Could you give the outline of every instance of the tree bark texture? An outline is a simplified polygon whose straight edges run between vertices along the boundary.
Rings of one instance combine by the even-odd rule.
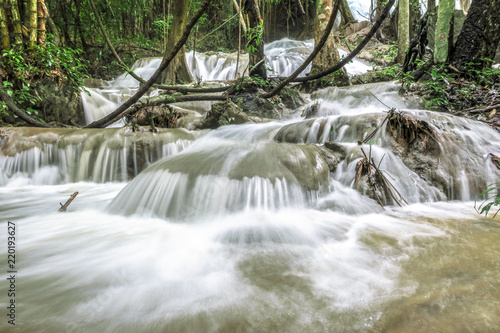
[[[347,26],[347,25],[352,23],[356,23],[357,21],[354,17],[347,2],[347,0],[341,0],[340,5],[340,10],[342,19],[341,26]],[[322,1],[324,0],[319,0]]]
[[[47,19],[46,18],[44,9],[45,5],[45,0],[38,0],[37,3],[37,7],[38,29],[38,44],[43,46],[46,42],[46,23]]]
[[[500,0],[474,0],[471,5],[461,31],[456,42],[454,52],[452,57],[452,61],[458,69],[464,69],[467,63],[478,63],[482,66],[486,63],[482,60],[485,58],[493,59],[496,51],[500,42]]]
[[[16,0],[10,0],[11,9],[12,17],[12,22],[14,30],[14,39],[15,47],[19,49],[23,49],[23,40],[21,24],[21,19],[19,10],[18,1]]]
[[[179,1],[177,0],[172,2],[172,7],[171,12],[173,16],[173,21],[168,36],[166,52],[171,52],[175,45],[182,35],[187,23],[187,17],[189,6],[189,0]],[[168,84],[172,84],[192,82],[192,77],[186,62],[185,53],[185,49],[183,46],[162,76],[161,83]]]
[[[312,73],[318,73],[326,70],[330,68],[339,61],[340,58],[334,37],[330,31],[328,34],[328,38],[326,42],[312,62]],[[327,27],[328,23],[332,14],[332,0],[322,0],[317,4],[319,5],[315,28],[315,43],[318,45]],[[345,69],[343,68],[339,70],[339,81],[343,83],[348,83],[348,78]]]
[[[266,59],[264,52],[263,24],[257,0],[246,0],[244,7],[244,9],[248,16],[249,26],[248,30],[249,34],[248,38],[249,60],[250,76],[258,76],[264,79],[267,79],[267,73],[265,61]]]
[[[29,41],[28,45],[30,48],[35,46],[37,42],[38,17],[37,8],[37,0],[30,0],[29,3]]]
[[[399,0],[398,23],[398,58],[397,56],[398,63],[403,64],[406,54],[407,47],[409,46],[410,38],[409,27],[410,21],[409,0]]]
[[[0,26],[1,40],[1,44],[2,50],[10,50],[10,40],[8,27],[7,20],[7,14],[5,10],[5,0],[0,0]]]
[[[438,13],[436,26],[435,31],[434,61],[438,63],[443,63],[447,61],[449,56],[453,41],[453,17],[455,4],[455,0],[440,0],[438,7]]]

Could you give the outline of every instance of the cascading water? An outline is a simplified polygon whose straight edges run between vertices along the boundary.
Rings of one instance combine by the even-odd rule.
[[[114,80],[103,82],[104,87],[96,88],[87,88],[90,94],[81,93],[86,122],[90,123],[103,117],[111,112],[127,99],[134,94],[139,86],[139,82],[125,73]],[[306,41],[297,41],[285,38],[265,45],[265,52],[270,76],[287,76],[293,73],[303,62],[312,51],[314,44],[313,40]],[[221,53],[217,52],[195,53],[191,51],[186,53],[186,61],[193,76],[198,81],[206,81],[229,80],[235,79],[236,73],[237,53]],[[161,63],[161,58],[148,58],[137,61],[133,66],[134,72],[146,80],[150,78]],[[347,72],[353,75],[363,73],[371,69],[371,66],[355,58],[351,63],[346,65]],[[184,103],[179,104],[190,109],[205,112],[211,108],[211,102],[196,102],[195,106]],[[242,54],[237,71],[241,74],[248,70],[248,54]],[[159,91],[153,91],[148,96],[156,96]],[[339,50],[340,56],[345,56],[347,52]],[[302,74],[307,74],[310,70],[310,65]],[[114,126],[122,126],[123,122],[119,122]]]
[[[225,126],[213,131],[166,130],[160,133],[137,133],[122,129],[95,130],[6,128],[0,130],[0,214],[5,230],[7,220],[17,224],[18,283],[16,328],[21,332],[345,332],[455,332],[459,331],[490,332],[500,331],[500,269],[496,263],[500,250],[498,221],[476,214],[473,201],[487,184],[500,180],[500,172],[489,159],[489,154],[500,155],[500,135],[486,125],[465,119],[417,109],[417,104],[400,98],[394,82],[342,89],[332,88],[312,93],[310,103],[286,121]],[[361,148],[370,155],[409,204],[382,208],[356,180],[356,164],[363,158]],[[407,148],[393,136],[393,123],[382,123],[389,109],[380,102],[404,111],[410,122],[424,121],[431,124],[438,143]],[[58,206],[77,190],[79,194],[65,213],[57,213]],[[0,284],[1,295],[9,293],[6,278]],[[6,320],[1,320],[0,331],[12,329]],[[377,128],[376,134],[365,144],[358,144]],[[7,236],[0,237],[0,248],[7,249]],[[0,262],[8,262],[6,250],[0,253]],[[6,309],[8,300],[1,298],[0,307]],[[306,111],[308,120],[298,116]]]
[[[195,138],[193,134],[183,130],[170,130],[154,135],[150,133],[135,133],[122,129],[111,129],[106,131],[94,130],[79,130],[55,129],[47,132],[26,128],[0,130],[0,135],[7,137],[9,141],[1,147],[2,151],[0,158],[0,185],[16,186],[25,185],[52,185],[69,182],[86,181],[91,181],[100,183],[114,181],[126,181],[134,177],[148,165],[162,158],[179,152],[188,147]]]

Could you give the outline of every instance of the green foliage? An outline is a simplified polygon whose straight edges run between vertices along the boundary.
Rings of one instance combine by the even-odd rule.
[[[83,78],[87,77],[86,70],[86,61],[81,58],[81,50],[74,50],[70,48],[66,48],[58,47],[49,40],[45,47],[37,45],[32,48],[28,53],[18,50],[13,49],[6,51],[2,54],[3,65],[11,75],[8,80],[3,81],[3,91],[11,97],[14,103],[31,115],[38,116],[38,111],[34,108],[41,99],[33,88],[34,82],[39,79],[48,78],[57,81],[60,85],[65,84],[70,86],[76,91],[82,91],[83,87]],[[7,107],[3,101],[0,105],[3,114],[7,112]]]
[[[242,77],[242,78],[238,84],[237,83],[236,89],[241,91],[245,89],[245,87],[252,86],[256,86],[260,88],[267,88],[272,87],[272,83],[258,76],[244,76],[246,77]]]
[[[475,207],[476,211],[480,214],[488,215],[490,210],[494,206],[499,207],[493,216],[494,219],[500,211],[500,181],[489,185],[486,190],[482,192],[480,196],[485,197],[484,201],[480,204],[478,208]]]
[[[427,72],[427,80],[423,81],[425,88],[425,98],[426,108],[437,110],[448,110],[453,112],[454,109],[462,109],[477,104],[475,95],[481,90],[490,89],[500,81],[500,71],[495,69],[479,67],[477,63],[469,63],[462,72],[458,72],[443,64],[439,65],[433,65]],[[412,82],[415,80],[409,80],[406,82]]]
[[[259,25],[255,27],[247,29],[247,33],[249,42],[247,44],[247,49],[249,53],[253,53],[257,52],[257,48],[256,47],[260,45],[262,41],[263,32],[264,30],[264,25],[263,27],[264,21],[260,19]]]
[[[385,48],[381,49],[380,48],[376,48],[371,52],[373,57],[378,60],[385,63],[390,62],[392,62],[397,57],[398,53],[398,48],[396,44],[396,42],[393,42],[389,44],[389,48]]]
[[[64,83],[69,84],[78,91],[81,91],[83,84],[83,78],[87,77],[86,70],[86,61],[80,57],[82,50],[74,50],[70,48],[64,48],[58,47],[48,40],[45,47],[36,45],[28,55],[19,50],[12,49],[3,53],[2,55],[5,67],[11,69],[15,75],[15,79],[21,81],[20,88],[27,82],[46,77],[57,79],[60,84]]]
[[[228,125],[232,123],[235,119],[234,117],[230,117],[225,114],[221,114],[218,121],[220,125]]]
[[[169,30],[172,24],[173,16],[174,15],[170,14],[166,21],[162,19],[155,20],[153,23],[154,26],[158,28],[157,33],[159,34],[163,34],[164,29],[167,30]]]
[[[394,79],[398,78],[397,77],[400,73],[400,69],[398,65],[396,64],[394,65],[385,67],[381,70],[381,74],[390,78]]]

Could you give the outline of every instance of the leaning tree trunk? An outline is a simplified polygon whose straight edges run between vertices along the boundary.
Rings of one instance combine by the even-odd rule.
[[[334,66],[338,62],[340,58],[335,41],[335,37],[330,33],[325,44],[314,59],[312,63],[311,73],[317,73],[322,72]],[[327,26],[332,14],[332,0],[320,0],[317,15],[315,27],[315,43],[318,44]],[[343,68],[338,71],[338,75],[337,79],[339,83],[344,84],[349,82],[345,69]]]
[[[178,40],[180,39],[187,24],[187,17],[190,0],[185,0],[181,1],[177,0],[172,2],[172,7],[171,12],[173,16],[173,21],[168,35],[166,53],[170,52],[174,47]],[[185,49],[183,46],[182,48],[162,75],[162,82],[166,84],[173,84],[190,82],[193,80],[187,64],[185,54]]]
[[[264,79],[267,79],[267,73],[265,60],[266,60],[264,52],[263,26],[263,22],[257,0],[247,0],[244,6],[244,9],[247,14],[249,25],[248,30],[248,41],[247,45],[249,52],[249,69],[250,67],[249,76],[258,76]]]
[[[500,0],[473,0],[464,24],[456,42],[454,52],[451,58],[451,62],[455,64],[457,68],[464,69],[467,63],[477,63],[482,66],[489,62],[484,60],[484,58],[493,59],[500,41]]]

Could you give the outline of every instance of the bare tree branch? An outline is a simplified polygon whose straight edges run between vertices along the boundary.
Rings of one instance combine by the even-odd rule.
[[[331,68],[318,74],[305,77],[297,78],[289,81],[292,82],[306,82],[312,80],[318,79],[333,73],[343,67],[348,63],[363,49],[373,36],[379,28],[384,20],[388,15],[390,10],[394,4],[396,0],[390,0],[386,6],[385,6],[384,10],[362,42],[346,57],[344,58]]]

